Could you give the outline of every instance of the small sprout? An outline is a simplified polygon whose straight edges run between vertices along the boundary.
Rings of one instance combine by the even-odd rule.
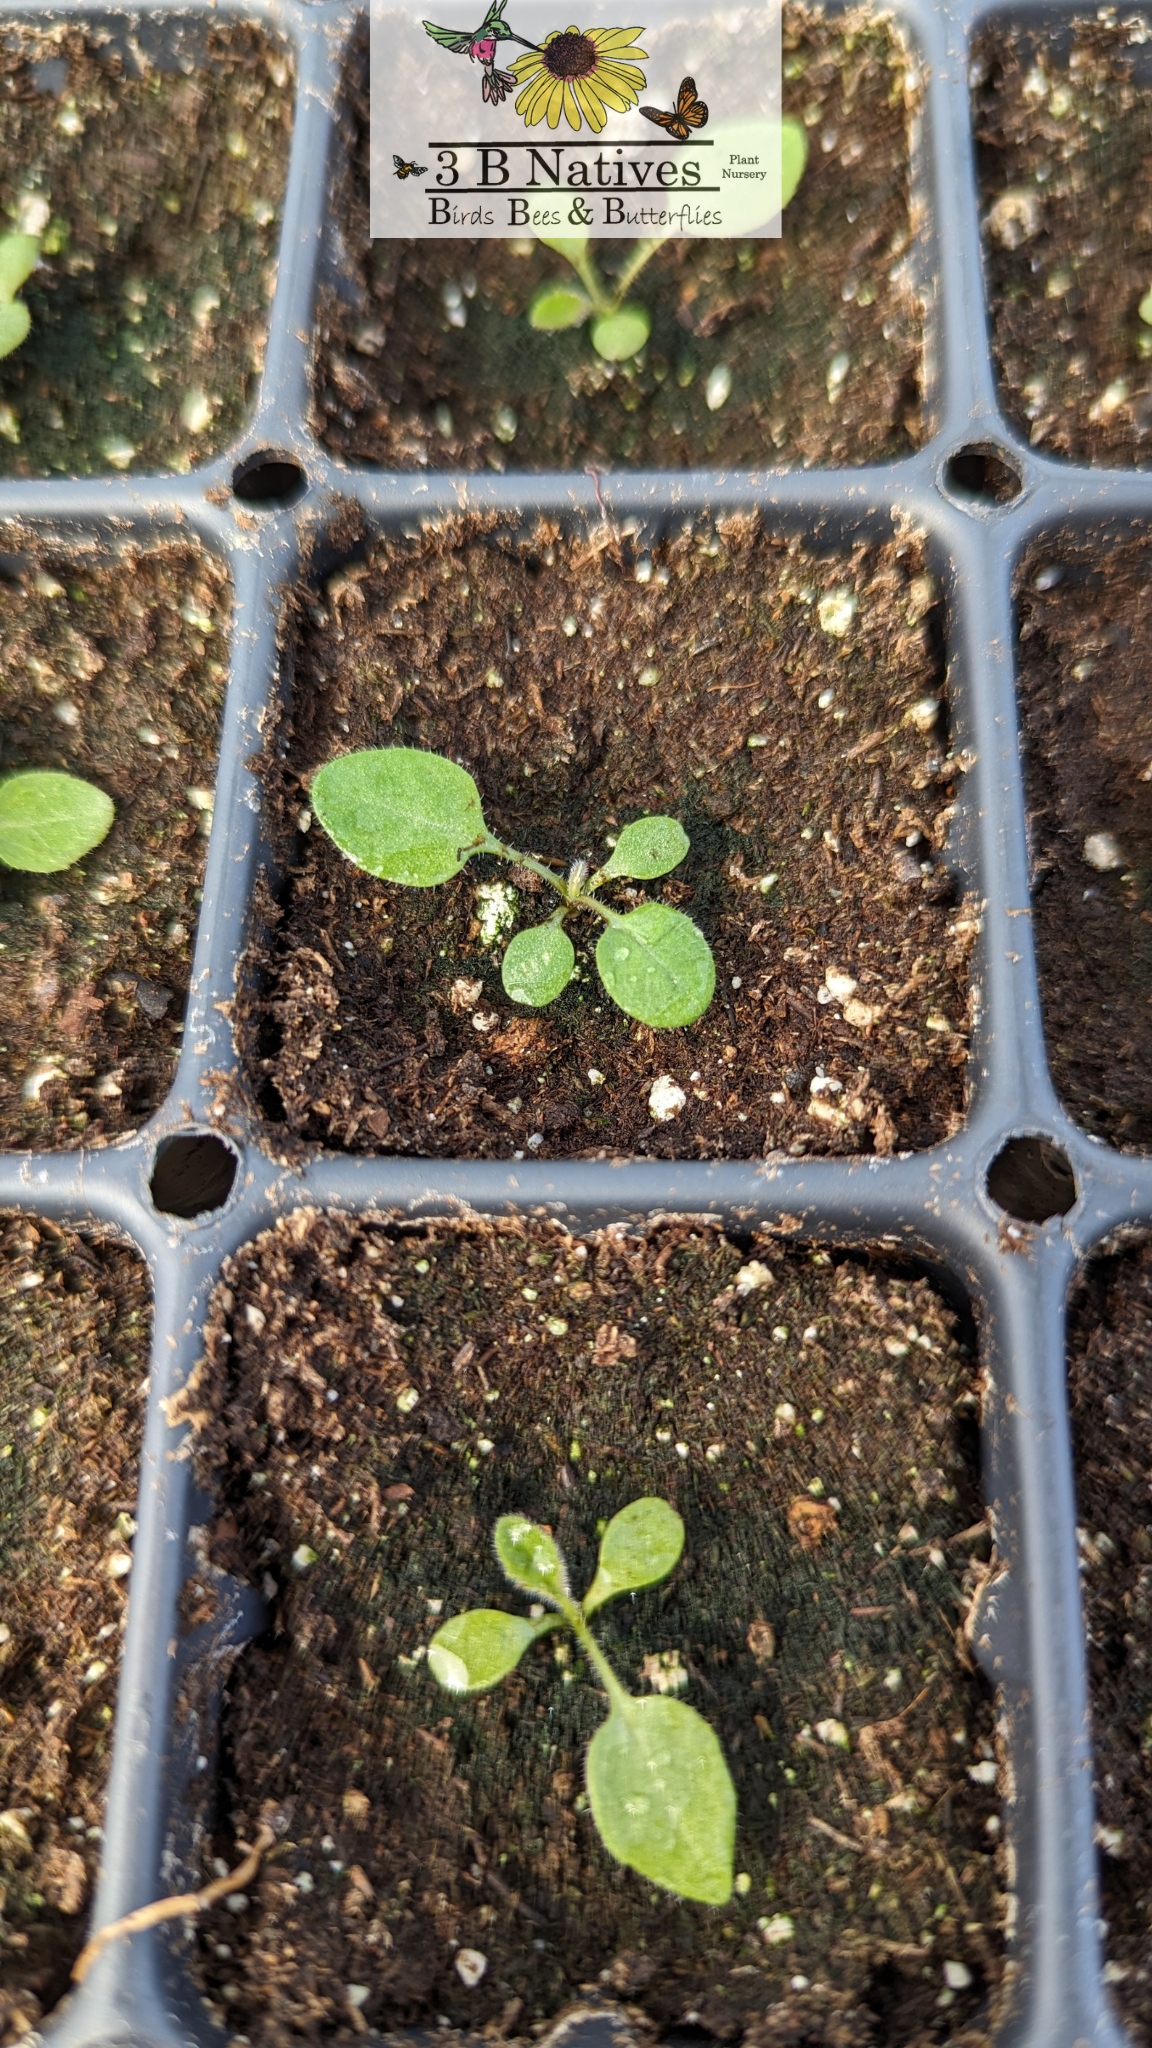
[[[488,1958],[481,1952],[471,1948],[460,1948],[454,1957],[454,1966],[462,1982],[468,1990],[478,1987],[488,1968]]]
[[[849,1750],[851,1745],[849,1733],[843,1723],[831,1717],[815,1724],[814,1732],[818,1740],[830,1747]]]
[[[211,326],[213,314],[219,310],[221,303],[220,294],[215,288],[205,285],[198,288],[193,295],[190,304],[190,310],[193,323],[198,329],[203,330]]]
[[[658,1029],[692,1024],[709,1006],[715,989],[715,967],[707,940],[687,916],[661,901],[646,902],[624,914],[606,906],[595,893],[607,882],[620,879],[654,880],[680,863],[690,844],[676,820],[647,816],[625,827],[605,865],[590,877],[585,863],[577,860],[564,878],[536,858],[501,843],[487,829],[476,784],[460,765],[420,749],[392,748],[351,753],[324,764],[313,778],[311,797],[316,818],[346,858],[371,875],[415,887],[434,887],[460,872],[474,853],[484,852],[533,871],[555,891],[561,902],[546,923],[515,934],[501,963],[504,988],[510,999],[538,1008],[555,1000],[570,982],[576,953],[562,926],[573,912],[591,912],[605,924],[596,946],[596,964],[607,993],[626,1014]],[[518,897],[506,882],[484,882],[476,890],[481,943],[492,946],[515,919]]]
[[[210,426],[214,415],[212,401],[202,388],[193,385],[185,394],[181,402],[180,413],[182,424],[190,434],[201,434]]]
[[[428,1649],[429,1670],[443,1688],[457,1694],[486,1690],[514,1672],[525,1652],[541,1637],[563,1626],[571,1630],[608,1698],[608,1717],[593,1734],[585,1763],[588,1801],[604,1846],[616,1860],[678,1896],[721,1906],[732,1896],[736,1795],[718,1738],[709,1723],[683,1701],[666,1695],[688,1677],[676,1652],[645,1658],[644,1677],[659,1687],[655,1697],[627,1693],[589,1626],[589,1618],[607,1599],[660,1583],[677,1564],[683,1545],[683,1522],[666,1501],[647,1497],[628,1504],[603,1530],[597,1572],[582,1602],[571,1597],[565,1563],[549,1530],[518,1515],[501,1516],[495,1530],[496,1556],[511,1582],[541,1603],[529,1619],[496,1610],[475,1610],[455,1616],[436,1632]],[[455,1959],[458,1972],[463,1958],[476,1953],[461,1949]]]
[[[317,1562],[317,1553],[312,1547],[302,1542],[292,1553],[291,1560],[294,1569],[298,1572],[304,1572]]]
[[[0,786],[0,864],[23,872],[50,873],[69,868],[105,838],[116,814],[110,797],[81,778],[55,771],[28,770],[11,775]]]
[[[509,445],[515,440],[518,429],[518,418],[513,408],[505,403],[497,407],[492,424],[494,434],[502,444]]]
[[[26,233],[7,233],[0,236],[0,360],[21,346],[31,328],[31,314],[26,304],[15,296],[32,272],[40,256],[41,243],[37,235]]]
[[[946,1986],[953,1991],[969,1988],[973,1981],[971,1972],[966,1965],[957,1960],[946,1960],[943,1966],[943,1973]]]
[[[135,446],[122,437],[112,437],[102,442],[102,452],[106,461],[115,469],[126,470],[134,459],[136,452]]]
[[[764,1942],[769,1946],[779,1946],[792,1942],[795,1938],[795,1927],[791,1916],[780,1913],[758,1921],[758,1927]]]
[[[399,1412],[406,1415],[412,1412],[418,1404],[420,1398],[418,1390],[414,1387],[407,1385],[396,1397],[395,1405]]]
[[[707,406],[710,411],[717,411],[726,403],[731,393],[733,380],[730,367],[725,363],[718,363],[710,372],[705,385],[705,397]]]
[[[847,353],[841,352],[832,357],[827,373],[826,388],[829,401],[833,400],[846,379],[851,366],[851,358]]]

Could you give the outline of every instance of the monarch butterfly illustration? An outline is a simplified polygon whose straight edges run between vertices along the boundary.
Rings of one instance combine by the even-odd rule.
[[[691,131],[705,127],[708,121],[708,106],[697,97],[695,80],[686,76],[679,87],[675,112],[668,112],[648,106],[640,106],[639,113],[665,130],[667,134],[678,141],[687,142]]]
[[[420,177],[427,174],[428,167],[419,165],[414,162],[405,162],[399,155],[394,153],[393,158],[395,176],[402,180],[414,175]]]

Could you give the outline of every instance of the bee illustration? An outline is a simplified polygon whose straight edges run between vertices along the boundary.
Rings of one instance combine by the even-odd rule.
[[[410,176],[422,177],[427,174],[428,167],[419,165],[414,162],[406,162],[398,155],[393,153],[394,175],[402,181]]]
[[[639,113],[662,128],[671,137],[680,142],[688,142],[692,130],[700,129],[707,125],[709,114],[708,106],[698,98],[694,78],[684,77],[678,91],[675,112],[667,112],[648,106],[640,106]]]

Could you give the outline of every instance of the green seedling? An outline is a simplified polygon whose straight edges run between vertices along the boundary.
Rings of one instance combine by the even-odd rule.
[[[40,255],[40,241],[36,236],[15,232],[0,235],[0,360],[12,352],[26,339],[31,327],[31,316],[27,305],[15,295],[34,269]]]
[[[651,880],[668,873],[683,859],[691,844],[679,823],[670,817],[644,817],[624,827],[608,861],[594,873],[579,859],[562,876],[533,856],[504,845],[487,830],[475,781],[459,764],[419,749],[395,748],[352,752],[322,766],[311,782],[314,816],[342,853],[359,868],[376,877],[415,887],[434,887],[458,873],[475,853],[489,853],[538,875],[560,897],[560,903],[546,923],[516,933],[503,956],[502,977],[506,993],[515,1002],[541,1008],[561,995],[575,969],[575,951],[563,925],[575,912],[591,912],[605,925],[596,947],[596,966],[608,994],[625,1013],[657,1029],[690,1025],[707,1009],[715,990],[715,967],[707,939],[686,915],[661,902],[648,902],[624,914],[601,902],[596,893],[608,880]]]
[[[590,336],[594,350],[607,362],[629,361],[645,347],[651,333],[651,316],[646,306],[627,300],[627,294],[644,268],[671,235],[665,234],[636,241],[611,286],[602,278],[591,257],[588,234],[568,234],[538,234],[536,238],[568,261],[580,282],[581,290],[562,279],[545,282],[535,293],[528,310],[529,324],[537,330],[555,332],[583,325],[591,316]],[[788,204],[797,189],[807,158],[807,137],[802,124],[789,116],[782,121],[782,173],[781,206]],[[762,123],[754,128],[745,152],[745,137],[738,124],[717,130],[714,148],[735,144],[743,162],[752,161],[762,147]],[[748,228],[758,226],[758,202],[753,199],[748,208]]]
[[[13,774],[0,784],[0,863],[12,869],[35,873],[51,873],[70,867],[105,838],[114,820],[114,804],[104,792],[82,779],[63,772],[31,770]]]
[[[718,1738],[709,1723],[684,1702],[663,1696],[635,1697],[626,1691],[588,1625],[590,1616],[610,1598],[656,1584],[671,1572],[683,1550],[684,1523],[668,1502],[650,1497],[636,1500],[613,1517],[603,1532],[596,1575],[581,1602],[571,1596],[565,1562],[549,1530],[517,1514],[500,1517],[494,1535],[496,1556],[510,1582],[552,1611],[531,1620],[497,1610],[472,1610],[452,1618],[437,1631],[428,1648],[428,1667],[443,1689],[459,1695],[487,1690],[515,1670],[526,1650],[558,1627],[571,1629],[608,1698],[608,1719],[595,1731],[586,1756],[588,1803],[604,1846],[615,1859],[678,1896],[716,1906],[726,1904],[732,1892],[736,1793]]]

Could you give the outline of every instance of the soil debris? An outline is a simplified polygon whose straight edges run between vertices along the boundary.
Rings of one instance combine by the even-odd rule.
[[[1079,462],[1145,467],[1152,459],[1152,327],[1140,315],[1152,282],[1152,170],[1147,145],[1152,99],[1144,19],[1100,15],[1065,25],[1000,29],[981,37],[974,59],[974,114],[985,219],[985,261],[989,277],[993,346],[999,370],[1001,401],[1026,437],[1045,452]]]
[[[1056,1087],[1070,1115],[1111,1143],[1129,1151],[1152,1145],[1152,745],[1152,705],[1147,684],[1152,648],[1148,598],[1152,585],[1152,544],[1136,539],[1103,551],[1060,537],[1028,552],[1017,584],[1020,642],[1018,685],[1023,715],[1034,928],[1049,1060]]]
[[[120,1247],[82,1239],[44,1219],[0,1218],[0,1587],[0,1948],[0,2045],[23,2040],[65,1993],[73,1961],[81,1947],[98,1866],[113,1709],[127,1603],[151,1322],[149,1280],[142,1260]]]
[[[1152,1462],[1152,1243],[1088,1265],[1069,1309],[1069,1384],[1093,1734],[1094,1778],[1107,1983],[1122,2020],[1138,2043],[1152,2042],[1152,1970],[1149,1966],[1148,1929],[1152,1906],[1152,1666],[1148,1648],[1152,1598],[1152,1540],[1145,1478]]]

